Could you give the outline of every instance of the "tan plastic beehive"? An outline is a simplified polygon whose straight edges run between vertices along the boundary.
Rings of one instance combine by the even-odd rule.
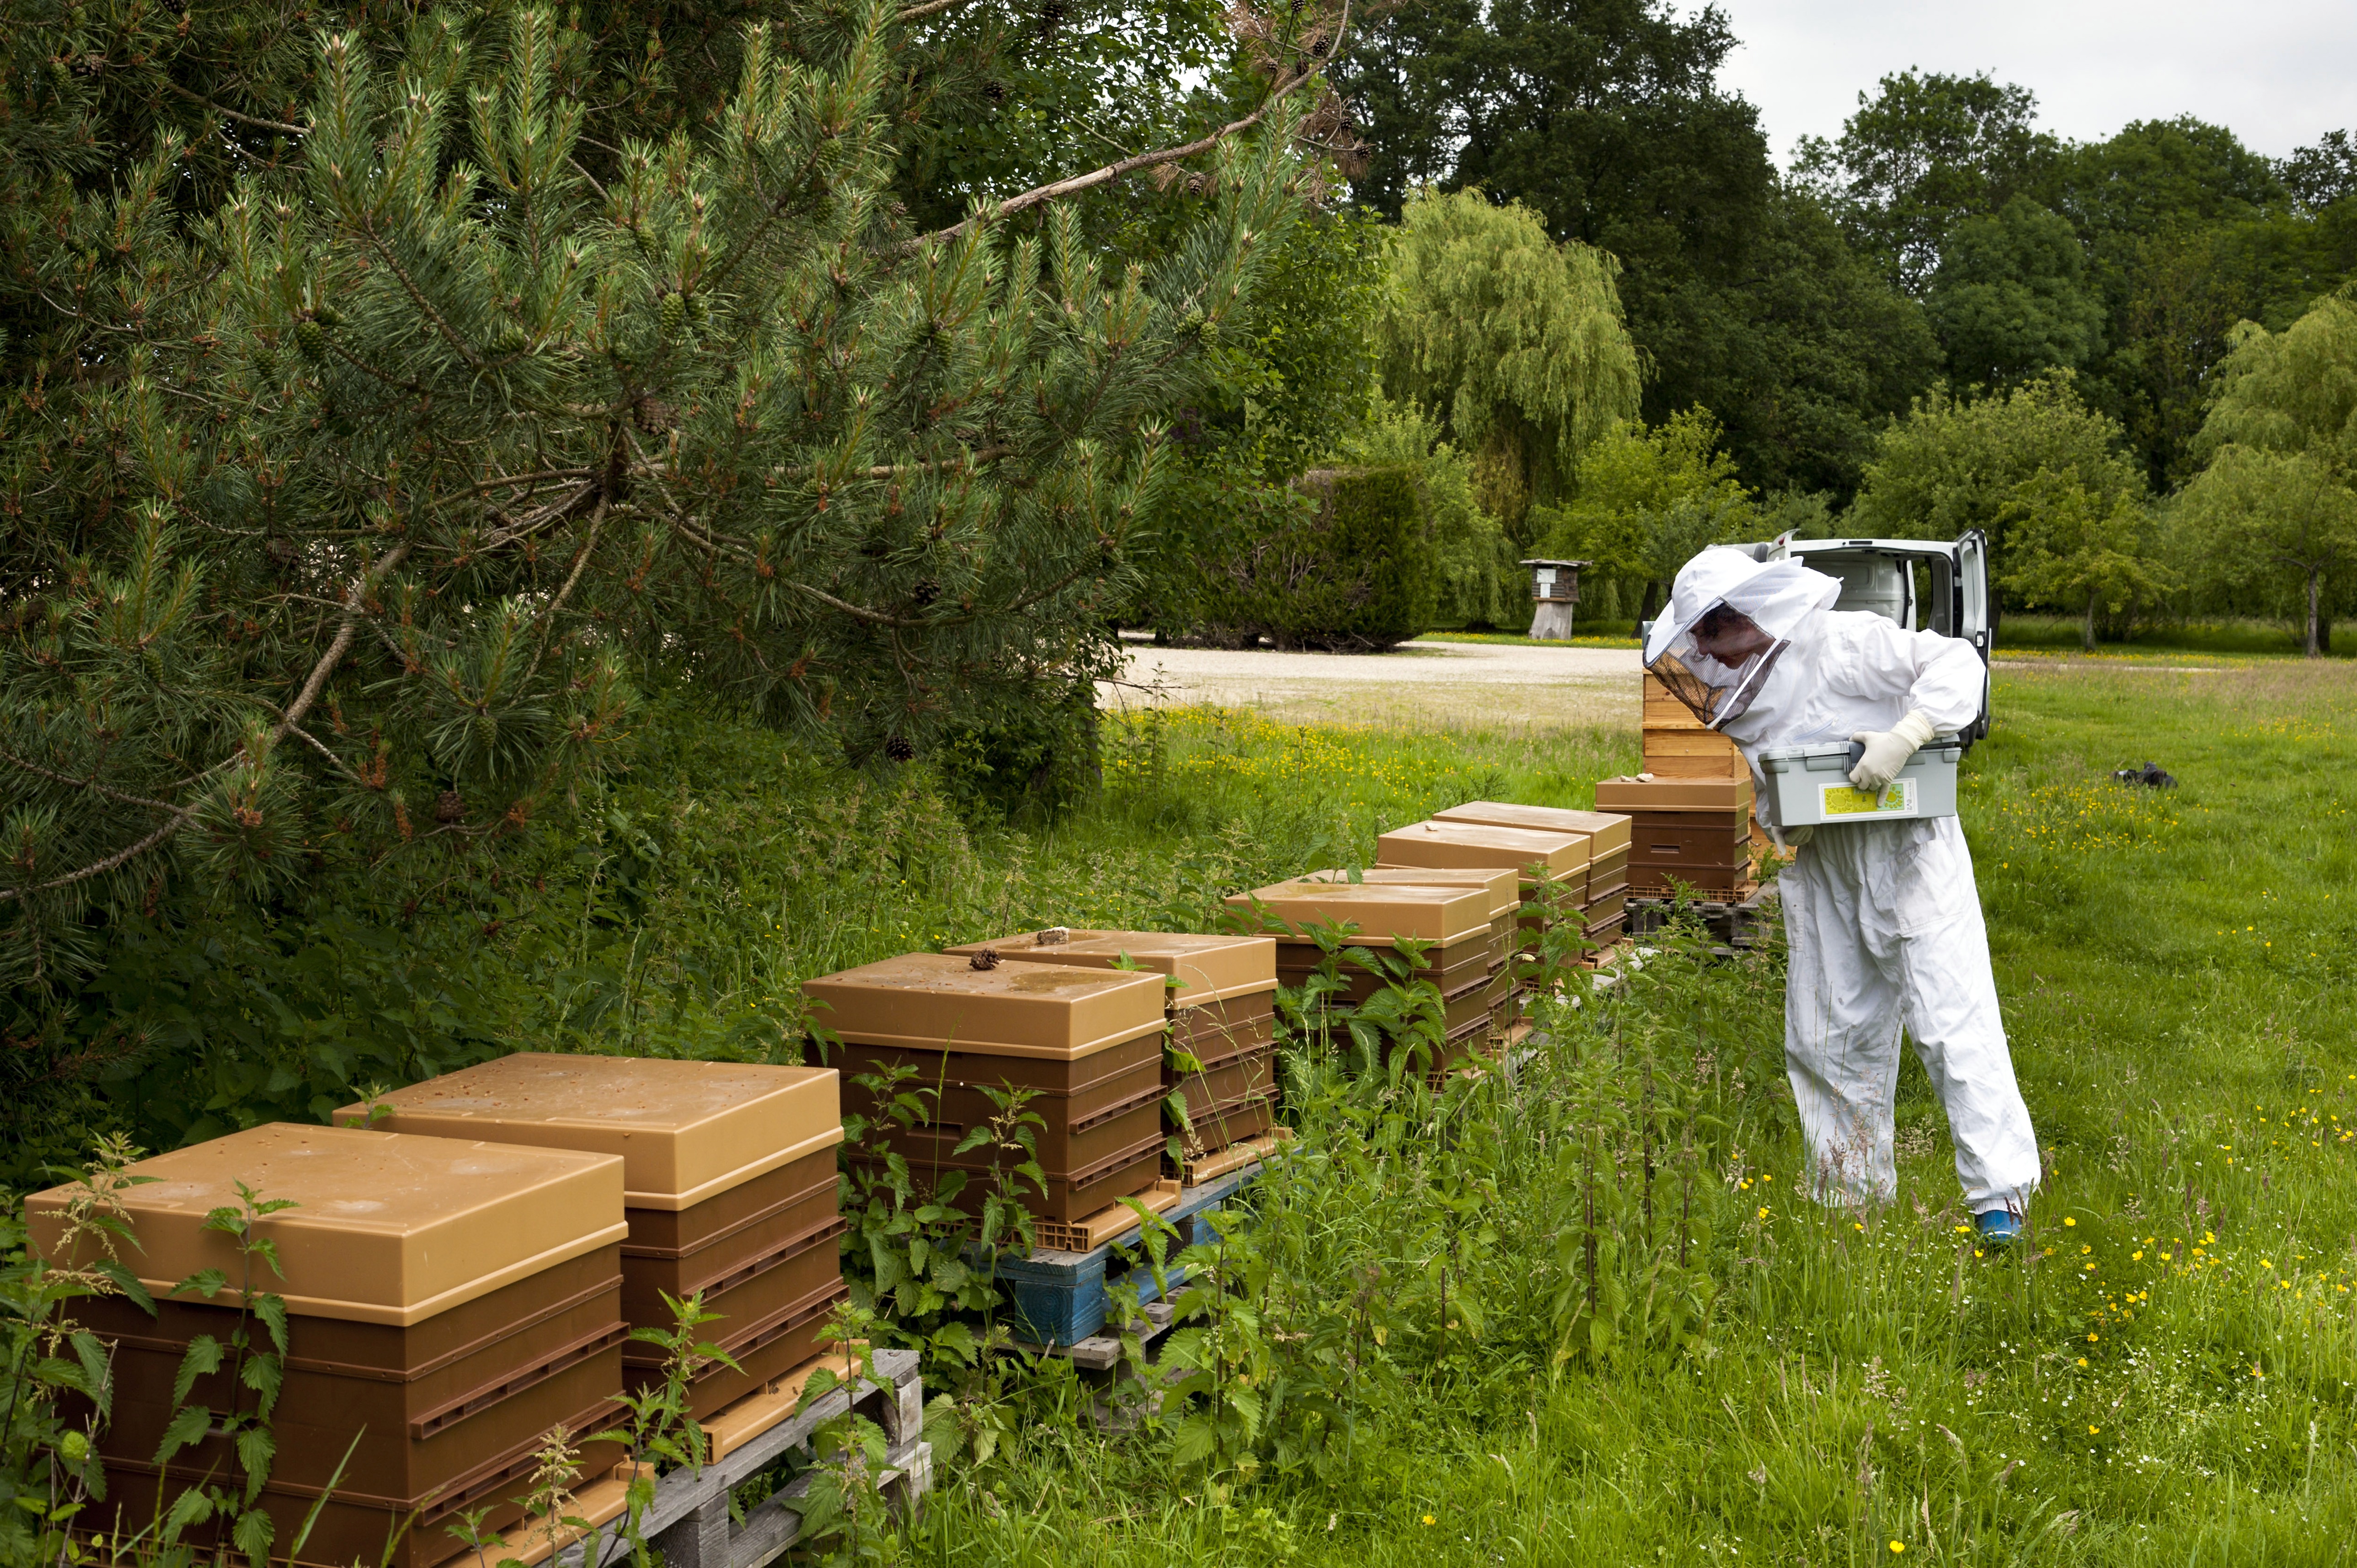
[[[283,1275],[271,1283],[293,1314],[406,1326],[624,1238],[623,1161],[615,1155],[364,1130],[277,1123],[259,1127],[138,1162],[129,1174],[155,1179],[120,1195],[140,1247],[126,1254],[152,1292],[166,1293],[192,1273],[210,1267],[239,1280],[243,1270],[231,1236],[203,1228],[212,1209],[237,1206],[240,1181],[264,1199],[290,1199],[298,1206],[261,1219],[253,1232],[274,1241]],[[70,1188],[52,1188],[25,1200],[33,1249],[54,1262],[86,1262],[50,1256],[62,1230]],[[226,1305],[241,1300],[233,1288],[210,1298]]]
[[[680,1211],[800,1158],[831,1148],[843,1140],[838,1072],[832,1069],[519,1052],[394,1091],[377,1100],[377,1130],[608,1153],[622,1158],[627,1204],[632,1208]],[[334,1113],[339,1125],[366,1124],[370,1108],[355,1104]]]
[[[1472,886],[1486,888],[1491,900],[1491,919],[1512,916],[1523,902],[1518,872],[1511,867],[1374,867],[1357,872],[1331,868],[1306,873],[1296,882],[1360,883],[1379,886]]]
[[[1378,862],[1386,867],[1466,866],[1509,868],[1526,875],[1533,866],[1543,867],[1546,880],[1555,882],[1585,868],[1590,857],[1590,843],[1587,834],[1543,832],[1454,822],[1428,821],[1407,825],[1378,836]]]
[[[1172,1008],[1186,1009],[1275,990],[1275,941],[1269,937],[1061,929],[1047,932],[1031,932],[949,948],[948,954],[968,956],[988,950],[1004,961],[1056,964],[1108,971],[1125,957],[1143,969],[1180,982],[1167,997]]]
[[[1308,924],[1354,923],[1362,939],[1405,938],[1449,945],[1488,934],[1491,922],[1492,899],[1485,887],[1421,885],[1287,882],[1227,897],[1229,906],[1248,910],[1257,902],[1270,920],[1282,920],[1298,931]]]
[[[810,981],[802,986],[806,996],[825,1005],[816,1022],[846,1041],[915,1048],[1072,1060],[1162,1029],[1164,1023],[1164,977],[1157,972],[1085,969],[1063,965],[1005,963],[977,971],[967,957],[917,952]]]
[[[1434,812],[1434,820],[1548,832],[1583,833],[1591,839],[1591,858],[1599,857],[1630,843],[1630,818],[1621,812],[1533,806],[1504,802],[1474,801]]]
[[[1724,779],[1613,778],[1598,780],[1595,789],[1598,808],[1630,813],[1662,811],[1748,811],[1753,803],[1753,784],[1748,769],[1740,777]]]

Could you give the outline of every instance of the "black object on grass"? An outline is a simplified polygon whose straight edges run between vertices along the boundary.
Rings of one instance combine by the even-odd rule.
[[[2132,767],[2115,771],[2112,776],[2119,784],[2162,789],[2175,788],[2178,784],[2176,778],[2147,759],[2140,768]]]

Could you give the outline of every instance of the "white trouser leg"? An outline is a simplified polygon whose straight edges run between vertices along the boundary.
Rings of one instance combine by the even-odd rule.
[[[1788,937],[1787,1066],[1811,1160],[1811,1194],[1824,1202],[1845,1204],[1884,1201],[1894,1194],[1893,1115],[1902,1002],[1898,975],[1871,951],[1858,918],[1858,891],[1812,843],[1780,879]]]
[[[1837,1202],[1888,1198],[1896,1188],[1891,1145],[1900,1028],[1903,1022],[1948,1116],[1960,1180],[1972,1210],[2022,1206],[2040,1174],[2034,1133],[2010,1064],[1968,850],[1953,818],[1921,822],[1846,825],[1819,832],[1782,878],[1791,963],[1787,1004],[1787,1063],[1819,1181]]]
[[[2040,1161],[2032,1126],[2012,1068],[1993,979],[1983,918],[1975,902],[1965,913],[1936,929],[1901,939],[1906,1029],[1946,1112],[1955,1150],[1955,1169],[1972,1212],[2007,1207],[2018,1213],[2040,1179]]]

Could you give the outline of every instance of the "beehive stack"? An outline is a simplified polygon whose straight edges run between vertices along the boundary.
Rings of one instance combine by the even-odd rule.
[[[256,1502],[275,1523],[274,1562],[317,1505],[301,1562],[429,1568],[469,1551],[450,1530],[463,1509],[493,1532],[517,1525],[544,1436],[560,1423],[577,1437],[610,1426],[622,1381],[623,1161],[611,1155],[332,1127],[269,1124],[138,1162],[119,1196],[136,1244],[120,1251],[156,1300],[153,1317],[120,1296],[75,1302],[76,1319],[113,1346],[113,1418],[96,1433],[109,1489],[75,1527],[110,1533],[144,1530],[188,1487],[238,1487],[243,1471],[220,1427],[158,1466],[156,1456],[178,1408],[254,1409],[231,1357],[177,1397],[174,1381],[189,1342],[204,1335],[227,1347],[244,1310],[238,1285],[251,1275],[231,1235],[205,1226],[210,1212],[242,1206],[238,1187],[295,1206],[255,1220],[252,1235],[274,1246],[278,1270],[253,1266],[287,1309],[283,1380],[268,1426],[275,1448]],[[58,1187],[26,1199],[32,1249],[55,1265],[88,1264],[102,1255],[88,1236],[70,1250],[63,1240],[73,1189]],[[168,1295],[189,1274],[218,1269],[232,1284],[210,1297]],[[623,1456],[618,1445],[590,1444],[580,1454],[583,1477],[596,1478]],[[263,1323],[248,1321],[253,1343],[271,1343]]]
[[[1436,812],[1434,821],[1480,824],[1546,832],[1584,834],[1588,840],[1589,858],[1582,915],[1588,941],[1609,944],[1623,929],[1631,842],[1631,818],[1617,812],[1522,805],[1509,802],[1473,801]]]
[[[934,1187],[952,1171],[967,1178],[952,1201],[969,1211],[979,1209],[996,1166],[1006,1171],[1022,1160],[987,1144],[959,1153],[966,1134],[1005,1116],[988,1090],[1027,1090],[1026,1110],[1046,1123],[1031,1130],[1046,1187],[1012,1193],[1038,1220],[1074,1224],[1159,1181],[1166,984],[1158,973],[1006,961],[988,957],[916,953],[809,981],[803,993],[824,1007],[818,1020],[840,1042],[825,1047],[844,1075],[845,1109],[870,1118],[920,1180]],[[920,1090],[931,1107],[931,1123],[907,1128],[880,1116],[876,1096],[856,1079],[911,1069],[900,1091]]]
[[[818,1354],[818,1334],[846,1291],[841,1279],[837,1239],[843,1230],[835,1150],[843,1139],[838,1075],[831,1069],[521,1052],[406,1088],[335,1114],[339,1124],[371,1124],[384,1131],[585,1151],[621,1157],[629,1235],[622,1247],[622,1311],[630,1327],[673,1331],[675,1321],[663,1294],[681,1300],[702,1293],[704,1311],[718,1316],[697,1331],[737,1364],[705,1363],[688,1384],[690,1414],[707,1417]],[[662,1382],[663,1351],[642,1340],[624,1348],[625,1383],[636,1391]]]
[[[1055,929],[950,948],[948,953],[970,958],[987,950],[1005,961],[1108,970],[1125,960],[1166,978],[1166,1015],[1169,1033],[1161,1078],[1166,1124],[1192,1160],[1264,1133],[1275,1124],[1274,993],[1277,986],[1275,941],[1266,937]],[[1173,1096],[1184,1101],[1185,1123],[1178,1123]]]
[[[1756,887],[1750,834],[1753,791],[1749,771],[1736,779],[1609,779],[1597,782],[1597,800],[1600,808],[1626,812],[1633,818],[1630,890],[1638,897],[1665,897],[1682,884],[1707,897],[1739,899]]]
[[[1514,869],[1521,877],[1525,902],[1540,908],[1522,918],[1525,941],[1534,941],[1553,918],[1546,909],[1583,910],[1587,901],[1590,844],[1586,835],[1462,822],[1429,820],[1400,827],[1377,837],[1378,864],[1383,866]]]
[[[1308,932],[1312,926],[1355,926],[1354,944],[1378,949],[1405,939],[1425,943],[1423,977],[1437,986],[1443,1001],[1445,1044],[1435,1072],[1486,1046],[1491,1026],[1490,985],[1499,970],[1493,897],[1487,886],[1297,881],[1278,884],[1228,897],[1227,904],[1240,909],[1259,908],[1276,940],[1278,979],[1287,986],[1302,986],[1324,960],[1322,950]],[[1343,967],[1344,991],[1328,999],[1333,1005],[1353,1005],[1370,999],[1387,983],[1381,976],[1352,966]]]
[[[1488,993],[1492,1029],[1501,1028],[1512,1022],[1523,980],[1513,961],[1521,946],[1521,914],[1523,903],[1519,875],[1511,869],[1378,867],[1353,872],[1337,867],[1310,872],[1294,880],[1303,882],[1480,888],[1486,891],[1491,902],[1492,973]]]
[[[1643,676],[1643,772],[1655,778],[1727,779],[1750,777],[1749,765],[1733,741],[1708,728],[1654,676]],[[1770,851],[1770,840],[1754,821],[1747,828],[1754,862]]]
[[[1643,676],[1642,737],[1645,771],[1657,777],[1729,779],[1748,775],[1748,765],[1731,739],[1708,728],[1656,676]]]

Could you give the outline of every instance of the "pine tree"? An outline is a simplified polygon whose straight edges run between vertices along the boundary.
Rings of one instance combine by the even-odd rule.
[[[1126,592],[1163,484],[1162,413],[1190,394],[1313,183],[1296,140],[1337,118],[1315,80],[1342,19],[1313,5],[1236,14],[1242,107],[1193,139],[1021,193],[984,191],[965,220],[921,234],[904,217],[908,153],[991,60],[988,38],[940,47],[955,0],[597,6],[565,12],[365,5],[333,22],[276,6],[5,0],[0,102],[0,321],[6,332],[0,446],[0,964],[12,983],[53,984],[100,961],[108,916],[146,908],[176,875],[266,891],[320,870],[494,848],[608,762],[655,679],[865,756],[908,759],[960,716],[1072,691],[1110,663],[1103,609]],[[1194,157],[1197,218],[1163,256],[1111,268],[1084,239],[1071,199]]]

